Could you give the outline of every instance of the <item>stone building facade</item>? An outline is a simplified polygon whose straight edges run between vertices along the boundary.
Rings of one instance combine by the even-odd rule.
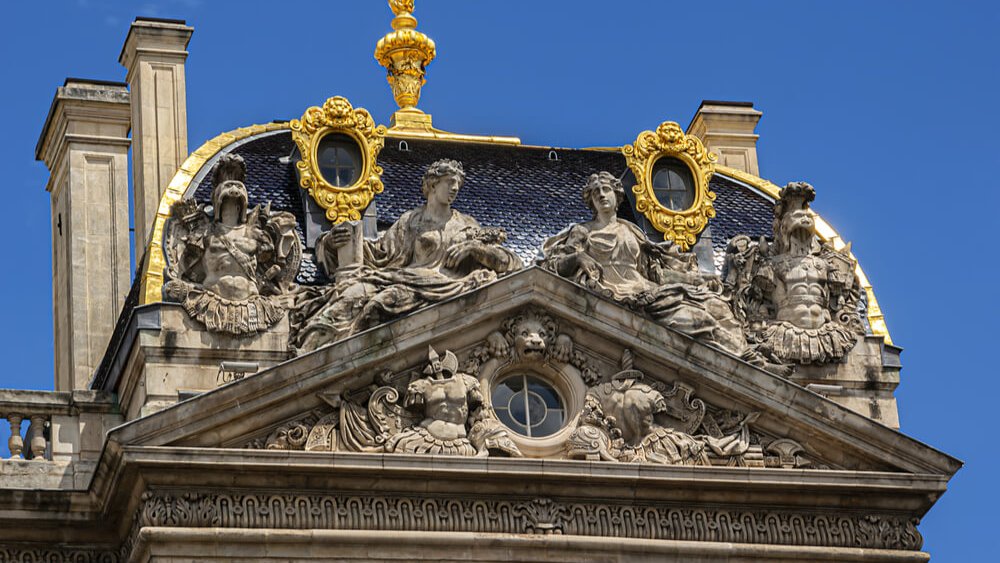
[[[0,413],[13,432],[0,468],[0,561],[207,561],[428,560],[927,561],[918,525],[962,463],[899,432],[895,394],[901,366],[871,286],[847,244],[810,207],[816,191],[803,181],[780,188],[760,177],[754,130],[762,114],[746,102],[704,101],[686,130],[672,121],[652,125],[627,146],[609,149],[526,147],[519,139],[441,132],[418,106],[425,68],[436,57],[435,43],[417,30],[412,1],[392,0],[393,30],[375,46],[399,107],[388,127],[340,96],[306,109],[300,119],[246,127],[222,134],[187,153],[184,63],[193,29],[183,21],[136,18],[121,53],[127,84],[71,79],[58,89],[35,153],[51,171],[55,341],[55,392],[0,390]],[[129,267],[128,198],[135,208],[136,272]]]

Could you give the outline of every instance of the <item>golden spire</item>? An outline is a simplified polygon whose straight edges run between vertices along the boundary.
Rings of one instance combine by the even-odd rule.
[[[436,57],[436,49],[434,41],[416,29],[417,21],[413,16],[414,0],[389,0],[389,4],[395,16],[391,23],[393,30],[378,41],[374,54],[377,61],[387,69],[387,79],[392,88],[395,99],[400,109],[393,115],[392,126],[397,129],[408,129],[431,130],[431,116],[416,108],[420,95],[420,89],[425,82],[425,67]]]

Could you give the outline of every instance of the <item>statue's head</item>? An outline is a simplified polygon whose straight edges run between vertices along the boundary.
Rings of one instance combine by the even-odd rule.
[[[430,345],[428,348],[428,361],[423,373],[435,379],[444,379],[454,376],[458,371],[458,361],[456,356],[450,351],[446,351],[443,357],[438,354]]]
[[[555,321],[548,315],[534,308],[530,308],[504,322],[503,326],[507,340],[512,343],[517,359],[539,360],[543,358],[547,350],[551,348],[558,331]]]
[[[582,196],[584,201],[592,211],[596,215],[602,206],[613,206],[613,210],[617,210],[625,198],[625,193],[622,181],[607,171],[602,171],[594,174],[589,177],[584,187]],[[602,201],[602,198],[614,196],[614,201],[607,199]]]
[[[815,221],[810,211],[809,203],[815,199],[815,190],[811,185],[805,182],[791,182],[784,187],[779,194],[779,198],[774,207],[774,221],[773,226],[775,242],[778,246],[779,253],[787,249],[788,240],[793,237],[812,237],[815,232]]]
[[[422,181],[421,189],[425,198],[430,199],[432,190],[444,179],[452,179],[456,181],[454,188],[456,192],[464,183],[466,176],[461,162],[449,159],[442,159],[432,163],[425,171]]]
[[[244,183],[246,175],[246,164],[241,156],[234,154],[225,154],[220,158],[213,171],[213,189],[211,197],[214,216],[217,221],[221,219],[223,207],[229,205],[236,205],[239,210],[239,217],[241,222],[245,221],[248,204],[248,196],[246,187]]]

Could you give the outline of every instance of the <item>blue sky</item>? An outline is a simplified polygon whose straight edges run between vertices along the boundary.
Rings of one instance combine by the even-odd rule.
[[[815,208],[850,242],[874,285],[895,342],[904,348],[902,382],[897,394],[903,431],[967,462],[920,527],[935,561],[980,560],[1000,547],[991,523],[999,500],[994,479],[998,457],[991,440],[999,386],[996,364],[998,251],[991,216],[998,203],[995,181],[1000,113],[996,111],[1000,10],[994,2],[627,2],[508,0],[501,2],[417,0],[419,27],[439,44],[420,106],[434,116],[437,127],[457,132],[520,136],[525,143],[572,147],[620,145],[667,119],[686,125],[702,99],[748,100],[765,113],[758,127],[760,174],[778,184],[805,179],[818,189]],[[344,95],[385,124],[395,107],[382,70],[372,58],[375,41],[389,30],[390,12],[384,2],[369,0],[326,2],[218,2],[179,0],[147,3],[80,0],[38,3],[10,2],[4,10],[8,24],[0,39],[1,105],[6,108],[0,154],[7,199],[0,235],[6,246],[0,292],[4,314],[0,343],[6,361],[0,387],[50,389],[52,385],[51,278],[47,170],[32,154],[54,91],[66,76],[124,80],[117,58],[130,21],[137,15],[183,18],[195,27],[187,68],[190,151],[218,133],[249,124],[293,118],[332,95]]]

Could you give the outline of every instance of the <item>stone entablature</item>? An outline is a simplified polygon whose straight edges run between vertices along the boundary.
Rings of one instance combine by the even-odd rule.
[[[625,550],[636,542],[655,540],[651,545],[711,554],[723,544],[758,555],[785,548],[789,560],[818,561],[837,553],[835,560],[861,560],[873,550],[893,551],[892,561],[924,561],[916,514],[944,488],[945,477],[863,472],[790,472],[781,483],[767,477],[771,470],[721,467],[662,467],[627,464],[616,466],[575,461],[503,460],[432,456],[222,450],[160,446],[114,448],[101,465],[114,471],[99,473],[91,486],[96,498],[78,500],[76,523],[64,532],[60,547],[30,545],[53,532],[46,530],[58,517],[43,505],[24,503],[29,521],[11,522],[0,531],[0,562],[44,554],[55,561],[130,561],[154,547],[164,553],[184,549],[168,531],[192,535],[197,542],[218,541],[221,549],[238,536],[265,560],[288,541],[307,542],[317,533],[371,532],[404,537],[411,547],[421,543],[405,532],[489,535],[501,542],[513,535],[544,536],[557,544],[538,543],[545,548],[600,538]],[[108,515],[101,515],[104,494],[133,489],[138,495]],[[0,493],[0,515],[11,500]],[[426,558],[430,552],[415,550],[414,559]],[[603,557],[601,550],[582,559]],[[373,480],[374,471],[386,478]]]

